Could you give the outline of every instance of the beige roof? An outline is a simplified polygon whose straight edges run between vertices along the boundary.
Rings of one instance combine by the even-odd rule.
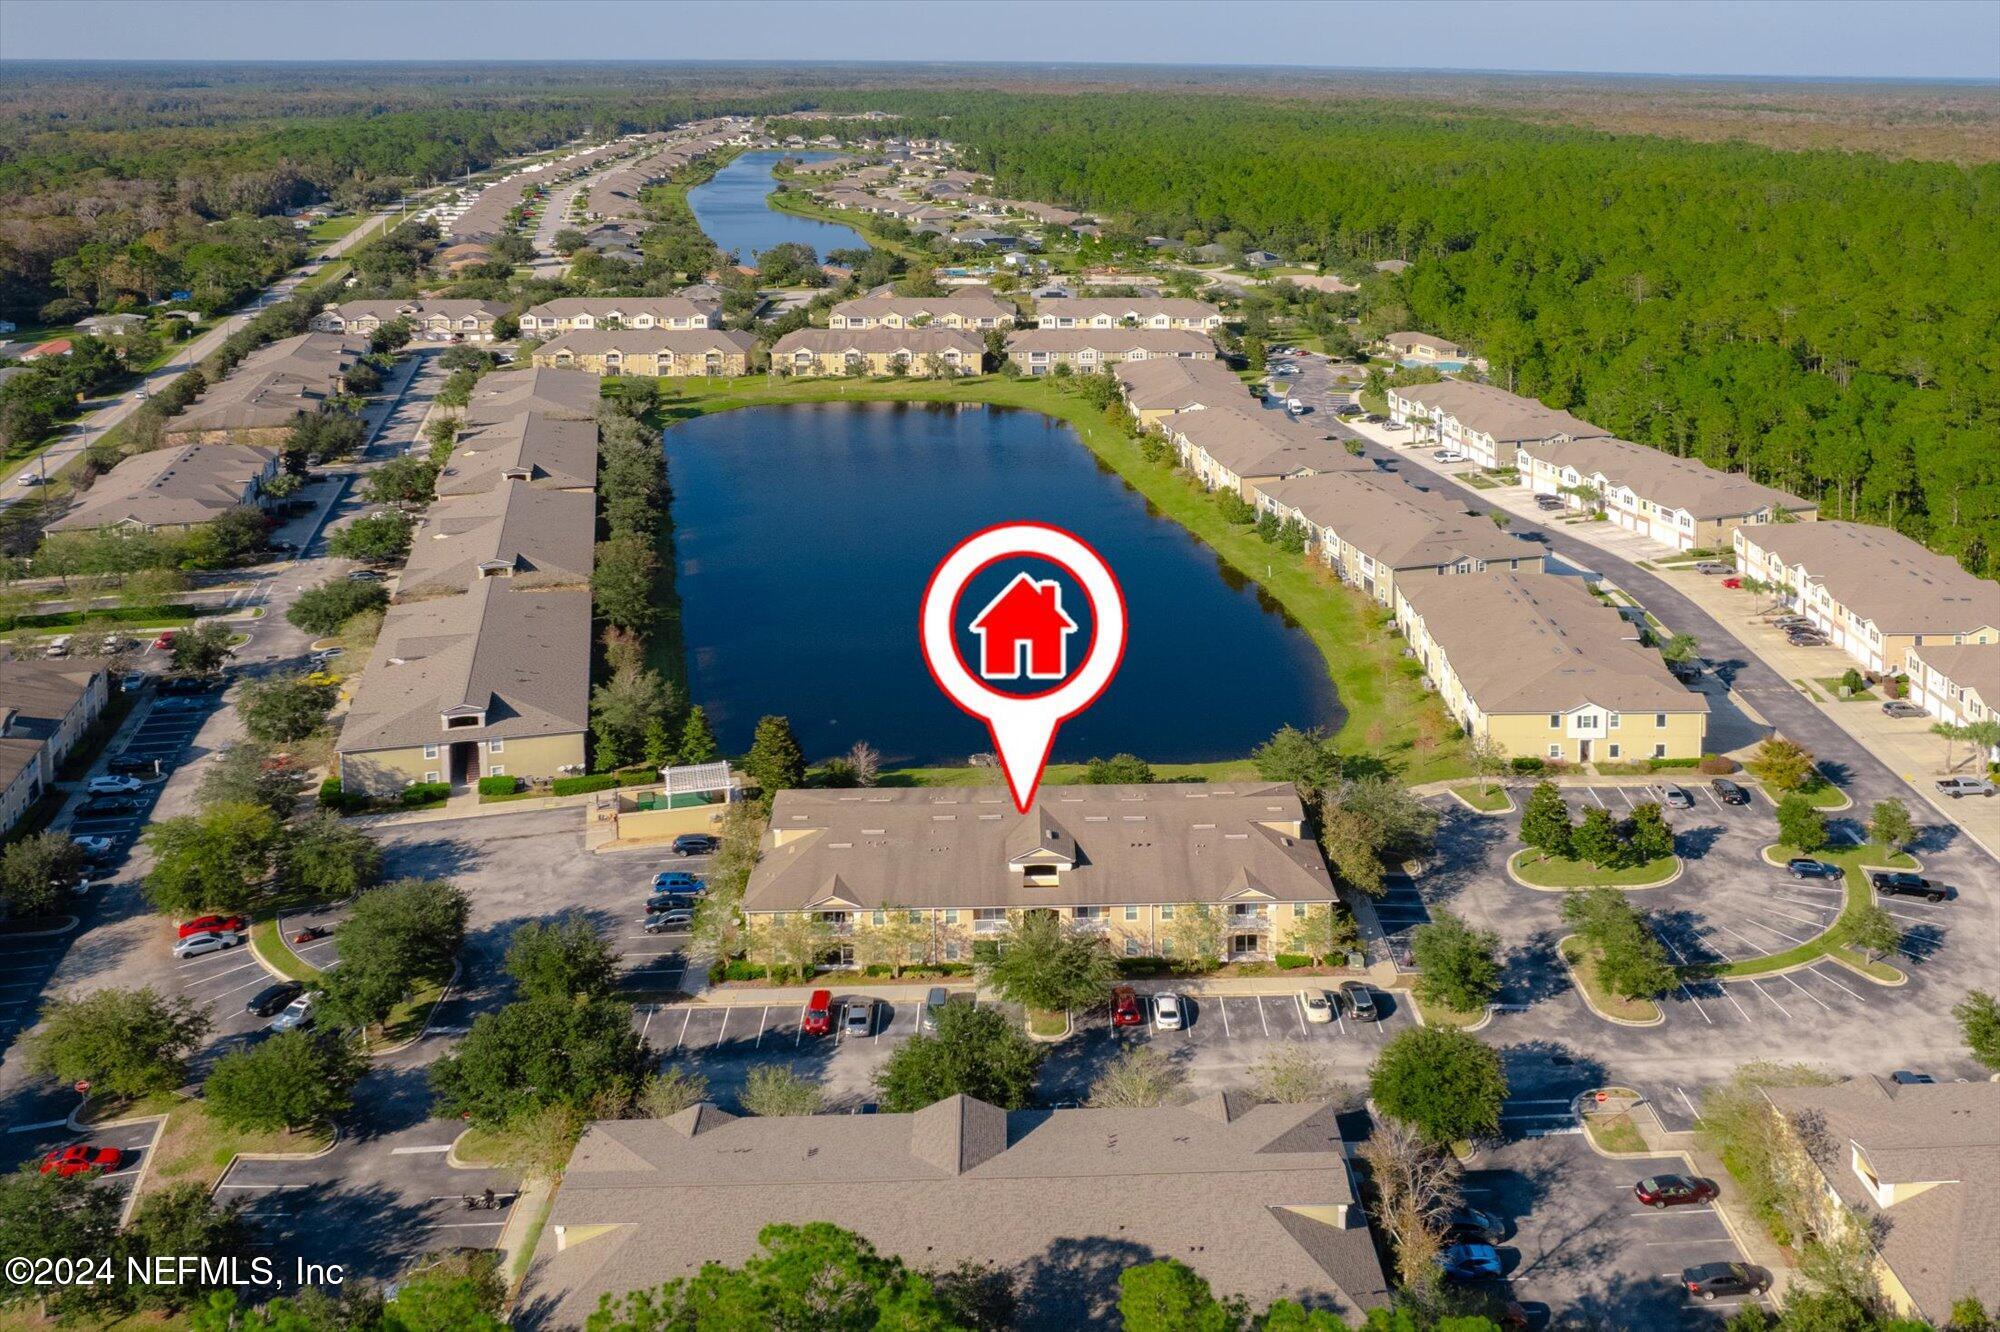
[[[28,658],[0,661],[0,715],[6,718],[4,734],[11,737],[28,737],[44,740],[52,739],[95,689],[101,689],[107,669],[71,659]]]
[[[504,578],[476,582],[464,595],[391,606],[355,695],[337,747],[344,754],[437,743],[577,734],[587,730],[591,643],[591,601],[588,589],[519,590]],[[485,712],[484,725],[444,729],[443,714],[454,709]]]
[[[746,356],[756,344],[755,336],[746,332],[713,328],[673,329],[655,327],[636,329],[575,329],[557,335],[537,348],[534,355],[552,357],[565,350],[576,356],[596,355],[615,350],[627,355],[655,355],[665,352],[679,357],[704,356],[711,352],[726,356]]]
[[[907,320],[927,316],[955,315],[965,319],[1014,319],[1017,310],[1013,304],[998,297],[988,288],[981,286],[956,287],[939,296],[869,295],[835,304],[828,313],[849,318],[877,320],[893,314]]]
[[[503,480],[488,491],[442,497],[429,507],[413,534],[410,554],[396,586],[399,598],[465,591],[482,578],[508,577],[514,587],[588,586],[593,564],[596,496],[591,491],[546,489],[525,481]]]
[[[1766,1089],[1766,1097],[1785,1115],[1816,1114],[1837,1148],[1837,1157],[1820,1165],[1825,1177],[1844,1202],[1882,1223],[1877,1250],[1926,1317],[1942,1324],[1959,1298],[1977,1295],[1989,1309],[2000,1303],[2000,1184],[2000,1084],[1985,1082],[1901,1085],[1882,1077],[1863,1077],[1831,1086]],[[1852,1169],[1852,1149],[1858,1145],[1878,1180],[1891,1185],[1934,1185],[1884,1209],[1877,1204]]]
[[[1810,577],[1826,586],[1831,596],[1886,634],[1957,633],[2000,625],[2000,584],[1972,576],[1954,561],[1891,529],[1842,521],[1748,524],[1740,528],[1744,540],[1778,556],[1786,565],[1803,567]]]
[[[1423,619],[1427,630],[1483,714],[1566,712],[1587,704],[1618,712],[1707,712],[1706,697],[1683,688],[1666,669],[1658,652],[1637,643],[1637,631],[1615,609],[1592,598],[1581,578],[1537,571],[1492,570],[1397,583],[1400,595]]]
[[[1982,644],[1954,644],[1926,645],[1912,649],[1923,663],[1950,681],[1953,686],[1974,692],[1990,710],[2000,710],[2000,643]]]
[[[163,428],[170,435],[216,430],[261,429],[285,426],[299,413],[318,411],[340,388],[341,376],[367,352],[366,340],[335,333],[315,332],[282,339],[252,351],[219,382],[208,387],[184,412],[167,420]]]
[[[1457,356],[1462,354],[1462,349],[1458,344],[1424,333],[1403,331],[1391,333],[1384,338],[1384,342],[1392,348],[1405,351],[1417,348],[1425,348],[1441,355]]]
[[[260,446],[217,444],[189,444],[169,447],[129,457],[98,478],[73,509],[48,526],[51,531],[90,529],[126,524],[150,528],[209,522],[245,502],[245,491],[269,470],[277,452]]]
[[[1246,397],[1242,403],[1177,414],[1162,423],[1171,436],[1185,439],[1239,478],[1284,477],[1317,471],[1374,472],[1374,465],[1364,458],[1348,454],[1345,448],[1318,430],[1274,410],[1261,407]]]
[[[913,1114],[737,1117],[703,1104],[668,1119],[598,1122],[587,1130],[562,1177],[521,1301],[543,1327],[581,1327],[601,1298],[692,1274],[708,1261],[737,1266],[758,1252],[757,1233],[765,1224],[825,1221],[854,1230],[881,1251],[924,1271],[976,1260],[1013,1274],[1020,1304],[1012,1325],[1035,1330],[1114,1326],[1118,1275],[1126,1267],[1173,1256],[1194,1268],[1221,1297],[1242,1296],[1257,1308],[1288,1298],[1356,1322],[1390,1296],[1348,1168],[1337,1117],[1332,1106],[1256,1104],[1219,1093],[1180,1108],[1004,1111],[967,1097],[951,1097]],[[684,1216],[699,1224],[660,1224]]]
[[[1243,382],[1222,363],[1212,359],[1170,358],[1120,361],[1111,372],[1123,387],[1127,401],[1134,409],[1183,411],[1194,407],[1247,406],[1251,400]]]
[[[526,315],[541,319],[573,319],[582,314],[599,320],[615,316],[628,324],[639,315],[650,315],[657,320],[686,320],[703,315],[713,324],[720,321],[721,307],[717,302],[696,301],[678,295],[627,297],[583,297],[561,298],[540,303],[526,311]]]
[[[1483,516],[1471,516],[1463,504],[1440,492],[1421,490],[1395,475],[1382,473],[1331,472],[1261,483],[1259,489],[1274,501],[1298,510],[1309,524],[1334,531],[1345,543],[1396,570],[1452,566],[1464,561],[1540,560],[1540,548],[1514,537]]]
[[[1040,319],[1068,318],[1083,321],[1103,317],[1142,320],[1165,316],[1174,321],[1200,323],[1220,316],[1220,310],[1212,304],[1194,299],[1157,296],[1139,297],[1104,297],[1038,298],[1035,309]]]
[[[40,772],[46,741],[36,737],[0,737],[0,792],[11,791],[31,770]]]
[[[1467,381],[1447,381],[1439,383],[1402,386],[1388,391],[1406,401],[1442,411],[1476,433],[1488,435],[1497,442],[1517,443],[1566,435],[1574,439],[1599,437],[1610,433],[1584,420],[1493,386]]]
[[[401,318],[416,322],[433,317],[442,317],[455,321],[469,316],[490,321],[507,312],[507,305],[487,300],[464,298],[428,298],[424,299],[387,299],[343,301],[330,304],[321,312],[349,321],[370,318],[386,323]]]
[[[1574,468],[1581,478],[1602,477],[1608,485],[1627,487],[1637,496],[1666,509],[1683,511],[1700,520],[1740,517],[1767,513],[1774,508],[1790,511],[1811,510],[1817,506],[1797,496],[1761,484],[1744,475],[1715,469],[1695,460],[1676,457],[1658,449],[1610,437],[1592,439],[1525,442],[1519,446],[1532,457],[1554,466]]]
[[[522,478],[553,489],[588,489],[596,486],[598,433],[595,421],[567,419],[530,411],[508,416],[494,423],[471,426],[461,431],[435,487],[440,497],[488,490],[505,484],[509,473],[523,473]],[[543,373],[571,374],[580,372],[548,371]]]
[[[1088,349],[1102,354],[1127,355],[1140,350],[1151,356],[1173,356],[1211,358],[1215,355],[1215,344],[1208,334],[1194,329],[1120,328],[1024,329],[1012,333],[1005,339],[1008,356],[1022,359],[1036,350],[1065,356]]]
[[[930,326],[916,329],[903,328],[833,329],[801,328],[784,335],[771,348],[773,360],[804,350],[819,354],[837,354],[852,350],[870,354],[906,352],[917,357],[956,349],[962,356],[983,357],[985,344],[981,336],[966,330]]]
[[[507,216],[524,198],[529,188],[539,184],[551,184],[573,176],[630,149],[630,143],[615,142],[572,154],[558,161],[550,162],[539,172],[518,172],[483,189],[469,207],[446,226],[445,239],[454,242],[494,240],[507,231]]]
[[[1002,787],[943,790],[784,791],[777,794],[766,852],[753,874],[743,903],[749,911],[791,911],[844,901],[856,907],[1009,907],[1243,901],[1329,902],[1334,894],[1324,861],[1312,839],[1299,835],[1303,809],[1289,784],[1250,783],[1043,787],[1031,815],[1021,816]],[[1028,887],[1011,868],[1021,837],[1063,839],[1076,848],[1056,887]]]
[[[585,371],[539,368],[490,372],[476,383],[462,418],[466,424],[491,423],[528,412],[575,420],[593,420],[603,393],[600,378]]]

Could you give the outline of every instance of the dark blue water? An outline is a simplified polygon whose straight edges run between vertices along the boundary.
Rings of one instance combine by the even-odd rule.
[[[755,255],[782,243],[795,242],[811,246],[823,261],[830,250],[868,247],[861,234],[846,226],[777,212],[767,207],[766,198],[775,187],[772,165],[787,156],[813,161],[835,155],[830,153],[784,153],[773,151],[744,153],[722,169],[713,179],[689,191],[688,201],[703,231],[725,252],[735,252],[741,263],[753,263]]]
[[[992,747],[983,727],[941,696],[918,651],[917,617],[923,589],[936,563],[964,536],[996,522],[1027,519],[1060,524],[1096,547],[1122,582],[1129,615],[1128,647],[1119,674],[1095,705],[1061,729],[1053,755],[1060,762],[1130,751],[1157,763],[1239,758],[1284,724],[1337,726],[1343,714],[1317,651],[1268,599],[1096,461],[1068,426],[1032,412],[919,404],[837,403],[736,410],[672,426],[666,436],[692,698],[707,709],[725,751],[743,753],[761,714],[788,715],[810,761],[822,761],[866,739],[892,764],[956,763]]]

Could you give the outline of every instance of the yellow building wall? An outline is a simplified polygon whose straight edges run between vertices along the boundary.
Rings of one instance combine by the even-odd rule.
[[[441,736],[436,755],[426,758],[423,746],[340,753],[340,773],[344,791],[374,796],[393,796],[411,784],[427,780],[427,774],[438,774],[429,780],[450,780],[450,744]],[[495,767],[528,781],[548,780],[565,774],[564,767],[580,768],[584,761],[585,736],[582,732],[567,735],[505,739],[502,752],[490,753],[484,741],[478,742],[478,772],[468,772],[468,781],[492,773]]]

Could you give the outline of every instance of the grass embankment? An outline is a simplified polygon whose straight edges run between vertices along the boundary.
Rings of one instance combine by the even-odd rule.
[[[1330,570],[1276,550],[1249,527],[1229,523],[1209,495],[1172,467],[1147,461],[1131,434],[1054,380],[1012,379],[990,375],[947,380],[893,379],[878,380],[754,378],[672,382],[657,417],[667,424],[743,407],[837,401],[971,402],[1036,411],[1072,424],[1087,447],[1157,509],[1207,544],[1223,561],[1274,600],[1319,649],[1347,715],[1335,741],[1344,753],[1376,757],[1398,768],[1400,778],[1412,784],[1469,775],[1470,769],[1454,726],[1435,699],[1420,688],[1420,667],[1400,656],[1397,639],[1388,632],[1381,608],[1361,593],[1342,585]]]
[[[1845,898],[1841,915],[1823,932],[1806,942],[1778,953],[1721,964],[1696,965],[1682,968],[1683,975],[1691,979],[1721,979],[1753,977],[1803,965],[1824,957],[1832,958],[1874,980],[1894,985],[1905,978],[1902,970],[1883,961],[1872,961],[1843,944],[1846,926],[1854,914],[1873,903],[1873,891],[1867,879],[1867,867],[1909,870],[1920,868],[1914,859],[1875,843],[1858,847],[1822,848],[1810,857],[1842,867]],[[1781,844],[1766,848],[1765,859],[1780,864],[1804,854]]]
[[[1425,1024],[1431,1026],[1469,1028],[1486,1020],[1490,1012],[1486,1009],[1464,1011],[1443,1004],[1423,1001],[1413,990],[1407,992],[1409,1000],[1416,1008]]]
[[[1623,888],[1655,886],[1677,873],[1680,863],[1678,857],[1670,855],[1636,865],[1613,869],[1601,869],[1587,862],[1549,857],[1531,849],[1523,849],[1510,859],[1509,866],[1512,872],[1528,883],[1538,887],[1567,889],[1605,886]]]
[[[433,1008],[443,997],[444,985],[434,981],[423,981],[393,1007],[379,1030],[367,1036],[365,1046],[367,1052],[374,1053],[416,1038],[422,1031]],[[253,923],[251,931],[252,946],[259,957],[291,979],[309,985],[320,984],[324,972],[293,952],[282,938],[277,917],[273,916]]]
[[[1600,1015],[1628,1023],[1651,1024],[1663,1019],[1663,1011],[1655,1001],[1648,999],[1628,999],[1612,993],[1598,980],[1597,971],[1599,958],[1595,950],[1588,950],[1573,936],[1562,940],[1559,946],[1573,978],[1589,1006]]]
[[[211,1189],[238,1153],[277,1153],[307,1155],[325,1148],[333,1139],[326,1128],[302,1129],[289,1135],[281,1131],[248,1131],[233,1129],[214,1119],[202,1103],[168,1091],[90,1115],[94,1123],[160,1114],[168,1117],[157,1146],[151,1153],[140,1189],[141,1198],[184,1183],[197,1182]]]
[[[1586,1113],[1583,1117],[1584,1128],[1597,1148],[1605,1152],[1622,1155],[1646,1155],[1649,1149],[1628,1112],[1620,1111],[1606,1114]]]
[[[1841,677],[1815,677],[1818,684],[1837,701],[1852,702],[1875,701],[1880,697],[1874,691],[1865,686],[1848,694],[1844,699],[1841,695],[1843,681]]]
[[[1507,812],[1513,808],[1513,803],[1506,789],[1496,784],[1489,786],[1482,783],[1470,783],[1451,788],[1451,794],[1477,811],[1490,814]]]

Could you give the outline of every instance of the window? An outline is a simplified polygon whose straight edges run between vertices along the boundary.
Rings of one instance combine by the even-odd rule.
[[[1575,720],[1575,726],[1579,731],[1596,729],[1597,717],[1593,714],[1580,714]]]
[[[1128,922],[1133,922],[1139,920],[1139,909],[1137,906],[1129,905],[1123,908],[1123,919]]]
[[[1174,940],[1170,937],[1161,939],[1159,945],[1160,955],[1164,957],[1171,957],[1175,952]]]
[[[1609,744],[1608,749],[1608,757],[1615,760],[1619,758],[1621,754],[1621,747],[1618,743],[1614,742]]]
[[[1665,728],[1667,724],[1667,714],[1663,712],[1655,714],[1655,724],[1656,728]]]
[[[878,927],[886,925],[886,912],[881,910],[877,910],[872,913],[872,924]]]
[[[489,740],[488,747],[489,753],[500,753],[504,751],[504,741],[499,739]]]
[[[946,961],[958,961],[961,955],[961,944],[955,940],[946,940],[943,949],[943,956]]]
[[[1621,722],[1621,714],[1616,712],[1608,713],[1607,729],[1619,729]]]
[[[947,925],[955,925],[959,923],[960,913],[958,909],[954,908],[950,908],[944,910],[944,920]]]
[[[1554,759],[1558,759],[1562,757],[1562,746],[1558,743],[1552,743],[1547,748],[1547,757]]]
[[[922,924],[924,920],[924,914],[921,910],[915,909],[911,909],[906,912],[906,919],[908,923],[915,924]]]
[[[437,783],[440,779],[440,774],[436,771],[427,771],[424,775],[423,780],[427,783]]]
[[[1561,714],[1549,714],[1549,727],[1552,729],[1558,729],[1561,725]]]
[[[1139,942],[1136,938],[1127,937],[1124,942],[1124,952],[1126,957],[1136,957],[1141,955]]]
[[[1663,759],[1667,757],[1667,746],[1663,743],[1654,745],[1653,757],[1657,759]]]
[[[1159,909],[1159,919],[1163,921],[1170,921],[1174,919],[1175,912],[1175,908],[1173,904],[1163,904]]]
[[[423,746],[423,757],[426,759],[434,759],[438,757],[439,753],[439,747],[435,744],[427,744]]]
[[[493,765],[489,767],[487,775],[494,776],[507,776],[505,767],[501,765]]]
[[[1294,919],[1301,919],[1306,917],[1309,913],[1309,908],[1308,904],[1302,903],[1292,903],[1291,914]]]

